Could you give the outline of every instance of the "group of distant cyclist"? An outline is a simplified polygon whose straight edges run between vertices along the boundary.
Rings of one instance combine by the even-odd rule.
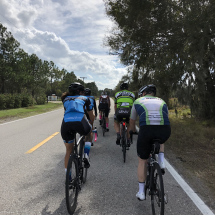
[[[168,114],[168,108],[166,103],[160,98],[156,97],[156,86],[152,84],[144,86],[139,89],[138,96],[140,98],[136,98],[134,93],[128,90],[129,86],[127,82],[120,85],[120,91],[115,94],[114,117],[114,126],[116,133],[116,144],[119,145],[121,137],[120,130],[120,124],[123,119],[125,119],[127,126],[127,147],[130,147],[131,141],[130,136],[130,132],[136,132],[136,121],[139,117],[139,129],[137,143],[138,167],[137,173],[138,171],[139,190],[135,196],[140,200],[145,200],[145,194],[144,190],[147,171],[147,160],[150,156],[152,140],[157,139],[161,140],[160,151],[158,155],[158,162],[161,169],[165,169],[164,158],[164,144],[171,135],[171,129]],[[94,96],[91,96],[91,90],[88,88],[84,89],[83,85],[77,82],[70,84],[68,91],[62,94],[61,99],[65,110],[61,128],[61,135],[66,147],[65,164],[65,171],[67,171],[67,165],[70,155],[73,151],[74,141],[73,131],[85,136],[84,161],[85,168],[90,168],[89,154],[91,146],[93,146],[93,132],[92,134],[94,120],[97,118],[97,108]],[[106,131],[109,131],[109,115],[111,104],[110,99],[106,92],[103,92],[99,99],[99,103],[98,107],[99,111],[99,119],[101,123],[102,116],[101,112],[104,111],[105,115]]]

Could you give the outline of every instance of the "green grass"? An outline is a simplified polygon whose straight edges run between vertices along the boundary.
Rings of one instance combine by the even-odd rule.
[[[180,113],[177,117],[174,111],[170,110],[170,115],[169,115],[171,127],[171,135],[169,139],[165,144],[165,155],[170,161],[180,172],[192,185],[202,196],[206,196],[210,195],[211,197],[215,198],[215,157],[215,128],[213,120],[202,121],[190,117],[189,113],[189,109],[185,108],[180,108]],[[198,184],[205,185],[207,189],[203,188]],[[206,194],[206,190],[210,190],[210,194]]]
[[[12,118],[14,117],[18,118],[22,118],[39,114],[63,107],[62,103],[54,103],[50,102],[43,105],[37,105],[24,108],[11,109],[5,110],[0,110],[0,119]]]

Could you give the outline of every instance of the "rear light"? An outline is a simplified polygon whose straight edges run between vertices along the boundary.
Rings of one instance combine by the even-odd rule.
[[[123,122],[123,126],[125,126],[125,122]]]

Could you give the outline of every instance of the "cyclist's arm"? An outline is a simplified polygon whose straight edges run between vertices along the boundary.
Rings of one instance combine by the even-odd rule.
[[[109,96],[108,95],[108,100],[109,108],[110,110],[110,105],[111,105]]]
[[[94,119],[94,117],[93,110],[89,111],[88,110],[89,117],[90,119],[90,121],[93,125]]]
[[[116,103],[114,107],[115,111],[116,113],[117,105]]]
[[[131,130],[134,132],[136,131],[135,126],[135,121],[137,120],[130,119],[129,123],[130,129]]]
[[[138,115],[135,108],[134,104],[133,104],[130,117],[129,126],[130,124],[130,129],[133,130],[134,133],[136,131],[135,126],[135,122],[137,118],[137,114]]]
[[[117,105],[117,99],[115,95],[115,106],[114,107],[116,113]]]
[[[94,98],[94,105],[95,115],[97,118],[97,108],[96,103]]]

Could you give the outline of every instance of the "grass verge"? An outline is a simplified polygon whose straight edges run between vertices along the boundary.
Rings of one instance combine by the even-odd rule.
[[[199,121],[186,115],[187,110],[183,111],[182,109],[182,115],[177,115],[172,111],[170,111],[171,135],[169,139],[165,144],[165,156],[170,162],[191,186],[197,193],[205,202],[209,206],[214,209],[215,209],[215,167],[215,128],[214,124],[210,121]]]
[[[62,108],[62,102],[58,103],[54,103],[50,102],[43,105],[37,105],[24,108],[11,109],[5,110],[0,110],[0,123],[4,123],[8,121],[14,120],[31,116],[39,114],[50,111],[60,108]]]

